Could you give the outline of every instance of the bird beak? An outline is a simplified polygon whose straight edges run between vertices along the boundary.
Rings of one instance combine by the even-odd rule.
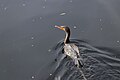
[[[62,26],[59,26],[55,25],[55,27],[61,29],[59,30],[64,30],[66,29]]]

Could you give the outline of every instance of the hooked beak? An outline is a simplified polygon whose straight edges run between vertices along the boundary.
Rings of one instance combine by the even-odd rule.
[[[59,26],[55,25],[55,27],[61,29],[59,30],[64,30],[66,29],[62,26]]]

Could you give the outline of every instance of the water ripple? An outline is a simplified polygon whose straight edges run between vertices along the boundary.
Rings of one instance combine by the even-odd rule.
[[[51,75],[46,79],[49,80],[85,80],[85,78],[88,80],[120,80],[120,59],[118,55],[119,55],[119,53],[115,53],[115,50],[109,48],[95,47],[92,46],[88,43],[84,41],[75,39],[72,39],[71,42],[76,44],[79,47],[82,59],[83,59],[84,64],[83,68],[79,69],[76,67],[75,66],[73,62],[69,57],[65,58],[65,55],[63,53],[63,41],[61,41],[52,49],[52,53],[54,53],[56,57],[56,59],[57,61],[53,64],[52,65],[54,69],[53,68],[52,75]],[[84,74],[84,79],[82,74]]]

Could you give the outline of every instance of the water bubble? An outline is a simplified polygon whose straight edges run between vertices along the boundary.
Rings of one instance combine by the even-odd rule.
[[[43,8],[46,8],[44,5]]]
[[[26,6],[25,2],[24,4],[23,2],[22,6]]]
[[[103,30],[103,28],[100,28],[100,30]]]
[[[100,23],[102,20],[103,19],[100,19]]]
[[[42,19],[42,17],[39,17],[39,19]]]
[[[117,43],[119,43],[120,41],[118,39]]]
[[[48,52],[51,52],[51,49],[49,49]]]
[[[8,8],[6,7],[4,8],[5,12]]]
[[[66,15],[66,13],[62,12],[64,13],[59,14],[62,16]]]
[[[33,43],[31,46],[34,47]]]
[[[51,73],[50,76],[52,75]]]
[[[30,78],[34,79],[36,77],[33,76]]]
[[[70,0],[69,2],[73,2],[74,1]]]
[[[76,29],[78,27],[75,26],[72,28]]]
[[[32,19],[32,22],[35,22],[35,19]]]
[[[31,39],[34,39],[34,37],[31,37]]]

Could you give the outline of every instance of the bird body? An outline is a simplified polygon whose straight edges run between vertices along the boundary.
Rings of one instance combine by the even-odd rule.
[[[81,62],[81,57],[79,52],[79,48],[74,44],[72,43],[68,43],[70,44],[65,44],[64,47],[64,54],[65,54],[71,58],[72,60],[73,58],[74,64],[78,67],[82,67],[83,65],[82,60]]]
[[[74,64],[78,67],[82,67],[83,65],[81,61],[80,60],[80,55],[79,48],[74,44],[69,42],[71,41],[69,39],[70,35],[70,31],[69,27],[61,26],[54,26],[60,29],[65,31],[66,35],[64,41],[64,54],[65,54],[71,58],[74,62]]]
[[[65,44],[64,47],[64,53],[68,56],[73,59],[74,63],[77,67],[82,67],[82,63],[80,61],[80,56],[78,47],[74,44],[70,43],[72,44],[68,43],[70,44]]]
[[[72,58],[78,58],[79,55],[80,57],[78,47],[74,44],[65,44],[64,46],[64,50],[65,54],[71,57]]]

